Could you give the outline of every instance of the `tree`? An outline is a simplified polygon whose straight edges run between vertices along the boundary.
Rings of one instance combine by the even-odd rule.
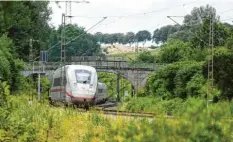
[[[181,40],[185,42],[187,42],[191,40],[193,36],[193,33],[189,30],[180,30],[182,31],[178,31],[174,33],[169,35],[168,38],[169,39],[174,39]]]
[[[210,16],[214,18],[214,19],[218,21],[219,20],[219,16],[216,15],[216,9],[211,6],[207,4],[204,8],[204,6],[198,7],[200,8],[194,7],[193,10],[192,9],[191,14],[186,15],[184,18],[183,24],[184,23],[186,25],[192,25],[200,23],[205,20],[205,19],[210,17]]]
[[[167,40],[169,35],[174,33],[179,29],[175,28],[178,26],[166,25],[168,26],[164,26],[159,29],[156,29],[153,34],[153,38],[152,36],[154,42],[157,43],[161,43],[159,42],[165,43]]]
[[[4,35],[0,37],[0,80],[2,81],[6,81],[8,82],[10,86],[10,90],[13,91],[17,90],[19,88],[20,84],[20,79],[21,75],[20,74],[20,70],[22,69],[23,65],[20,63],[23,63],[19,60],[14,58],[14,56],[10,53],[12,52],[11,49],[13,49],[13,44],[12,40],[11,40],[5,35]]]
[[[95,33],[94,35],[96,39],[99,43],[105,43],[104,38],[104,37],[103,33],[99,32]]]
[[[202,71],[203,63],[192,61],[185,61],[183,62],[179,62],[171,64],[168,65],[161,68],[153,74],[151,75],[147,81],[145,88],[146,94],[156,96],[154,95],[159,96],[164,98],[173,98],[177,97],[185,99],[189,96],[200,96],[202,95],[200,91],[205,82],[203,78]],[[195,80],[200,84],[196,84],[196,86],[193,86],[194,80]]]
[[[229,34],[228,38],[226,42],[226,46],[231,49],[233,49],[233,27],[232,25],[229,29]]]
[[[233,79],[233,71],[232,73],[233,67],[233,54],[232,50],[229,49],[224,47],[219,47],[215,49],[214,54],[214,84],[217,88],[221,89],[221,95],[220,97],[224,99],[229,99],[230,101],[233,97],[233,90],[232,86],[233,82],[232,77]],[[205,74],[206,79],[207,78],[208,64],[208,62],[206,61],[204,70]]]
[[[51,10],[48,7],[49,2],[42,1],[40,2],[25,1],[23,2],[0,2],[0,19],[3,19],[3,24],[0,24],[1,28],[0,29],[0,34],[7,33],[8,36],[13,40],[15,47],[14,51],[16,56],[22,58],[25,60],[29,59],[28,58],[29,52],[29,40],[30,38],[41,41],[39,42],[34,44],[35,53],[39,54],[39,50],[44,49],[48,46],[49,42],[50,39],[48,38],[50,34],[51,30],[50,25],[49,27],[48,22],[50,19]]]
[[[209,37],[210,27],[210,19],[205,19],[203,22],[202,27],[201,25],[200,29],[192,39],[191,42],[193,47],[195,48],[199,47],[200,48],[208,47],[209,41],[210,35]],[[228,31],[225,25],[224,24],[215,22],[214,25],[214,46],[223,46],[226,42],[227,39],[229,35]]]
[[[194,60],[192,54],[192,50],[189,46],[189,43],[184,43],[183,41],[175,40],[171,39],[173,40],[168,41],[168,42],[161,50],[159,55],[158,55],[160,63],[172,63],[176,62],[190,60],[188,59]]]
[[[151,33],[150,32],[146,30],[141,30],[143,31],[139,31],[136,35],[135,38],[137,41],[138,42],[143,42],[143,46],[144,46],[145,42],[151,40]]]
[[[146,51],[141,53],[140,53],[138,57],[137,56],[137,61],[145,63],[154,63],[155,59],[153,55],[152,56],[151,52]]]
[[[123,33],[117,33],[115,34],[117,38],[117,42],[121,44],[125,43],[124,42],[125,36]]]
[[[215,21],[218,21],[219,17],[216,15],[216,11],[215,8],[214,8],[209,5],[204,6],[206,7],[202,6],[198,8],[196,6],[191,12],[191,14],[186,15],[184,19],[183,24],[178,26],[179,25],[170,25],[164,26],[159,29],[156,29],[153,34],[153,41],[156,43],[163,43],[167,42],[168,38],[170,38],[182,40],[186,42],[191,40],[192,37],[195,36],[195,32],[199,30],[201,26],[202,22],[209,18],[210,16],[214,17]]]
[[[132,44],[135,40],[135,34],[132,32],[127,32],[125,36],[125,43],[129,43],[130,44],[130,48]]]
[[[98,41],[95,36],[85,32],[85,29],[76,25],[66,25],[65,29],[66,41],[67,45],[66,47],[67,51],[66,55],[68,59],[71,56],[91,56],[100,54],[100,46],[98,43]],[[49,58],[51,60],[59,60],[60,56],[60,45],[59,45],[54,48],[50,50],[48,54],[53,56]],[[58,40],[60,40],[61,27],[60,26],[56,32]],[[74,39],[76,40],[73,40]],[[70,42],[71,41],[73,42]]]

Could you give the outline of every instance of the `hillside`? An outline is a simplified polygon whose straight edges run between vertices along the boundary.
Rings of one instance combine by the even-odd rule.
[[[120,57],[123,56],[127,58],[127,60],[134,59],[135,59],[136,56],[143,51],[148,51],[152,53],[152,55],[156,55],[159,49],[152,49],[148,47],[139,47],[139,51],[137,54],[135,51],[135,47],[131,46],[133,47],[121,45],[113,45],[111,46],[101,46],[101,48],[103,52],[104,53],[109,56],[116,56]]]
[[[103,51],[107,49],[107,53],[110,54],[114,54],[123,53],[123,52],[125,53],[134,52],[136,47],[134,46],[128,46],[117,44],[113,44],[115,45],[109,45],[101,46],[101,48]],[[147,51],[154,50],[148,47],[139,47],[139,50],[143,51],[143,50]]]

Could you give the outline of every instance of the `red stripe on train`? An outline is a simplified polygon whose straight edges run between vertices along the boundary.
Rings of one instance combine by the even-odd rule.
[[[66,93],[65,91],[66,95],[70,97],[75,99],[76,100],[85,100],[83,99],[90,100],[94,100],[97,98],[93,97],[90,98],[86,97],[76,97],[72,96],[69,92],[66,91]],[[54,89],[49,92],[63,92],[66,90],[62,89]]]

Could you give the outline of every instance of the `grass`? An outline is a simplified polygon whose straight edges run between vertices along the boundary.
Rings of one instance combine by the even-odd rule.
[[[124,57],[125,57],[127,61],[131,61],[136,59],[136,58],[139,54],[141,51],[137,53],[133,52],[122,53],[110,54],[109,55],[109,56]],[[148,51],[151,52],[152,55],[157,55],[158,54],[160,49],[156,49]]]
[[[0,124],[7,124],[7,128],[0,127],[0,141],[49,141],[53,142],[58,141],[62,142],[71,141],[90,142],[117,141],[121,142],[126,141],[175,141],[231,141],[233,138],[233,122],[232,118],[233,114],[233,104],[228,102],[222,102],[210,105],[207,113],[204,103],[201,99],[195,99],[191,98],[186,101],[177,100],[163,101],[158,98],[140,98],[130,99],[124,103],[121,109],[133,111],[155,112],[161,115],[169,111],[176,114],[177,118],[168,119],[164,118],[155,118],[150,120],[144,119],[126,119],[122,117],[107,117],[100,113],[93,112],[91,113],[82,113],[71,108],[53,107],[49,106],[47,103],[39,103],[35,102],[31,105],[28,104],[26,97],[20,96],[11,96],[9,99],[12,105],[8,119],[0,122]],[[4,115],[2,112],[0,116]]]

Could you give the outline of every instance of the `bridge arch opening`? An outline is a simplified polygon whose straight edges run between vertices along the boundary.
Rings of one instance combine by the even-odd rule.
[[[106,84],[108,88],[109,96],[113,99],[117,99],[117,95],[116,97],[118,91],[117,90],[117,78],[118,80],[119,78],[119,92],[120,100],[124,95],[132,96],[133,90],[134,88],[132,82],[128,80],[125,76],[121,75],[119,75],[119,77],[118,79],[117,77],[117,72],[100,71],[98,71],[99,82],[102,82]]]

